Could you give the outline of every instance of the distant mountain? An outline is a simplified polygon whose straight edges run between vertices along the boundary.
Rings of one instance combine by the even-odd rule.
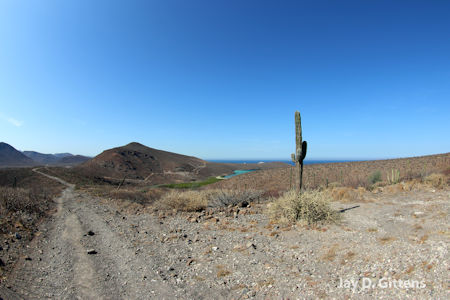
[[[90,159],[90,157],[83,156],[79,155],[74,155],[70,153],[45,154],[34,151],[23,151],[23,154],[30,158],[39,164],[50,165],[74,165],[82,163]]]
[[[59,158],[67,157],[70,156],[74,156],[73,154],[69,153],[57,153],[53,154],[53,155]]]
[[[35,161],[41,164],[55,164],[60,158],[52,154],[45,154],[33,151],[23,151],[23,154]]]
[[[60,158],[57,162],[57,164],[68,165],[75,165],[80,164],[87,161],[91,159],[91,157],[84,156],[80,155],[71,155],[69,156],[64,156]]]
[[[198,158],[151,148],[135,142],[123,146],[106,150],[92,159],[78,166],[78,169],[88,175],[107,177],[119,179],[122,178],[147,180],[155,184],[180,181],[186,181],[206,178],[212,176],[224,175],[229,174],[238,169],[266,169],[287,166],[287,164],[281,163],[249,164],[233,164],[208,162]]]
[[[36,164],[36,162],[19,151],[15,149],[15,148],[8,144],[3,142],[0,142],[0,167],[14,167],[31,166]]]

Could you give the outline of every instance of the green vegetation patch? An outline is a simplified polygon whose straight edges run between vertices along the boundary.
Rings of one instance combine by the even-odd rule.
[[[370,184],[374,184],[378,182],[382,181],[382,176],[380,171],[378,170],[374,172],[370,175],[368,180]]]

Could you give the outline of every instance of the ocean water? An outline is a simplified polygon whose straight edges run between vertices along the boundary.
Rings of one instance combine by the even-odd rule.
[[[244,164],[264,162],[264,163],[271,162],[281,162],[293,165],[295,164],[292,161],[288,160],[273,160],[275,159],[269,160],[223,160],[217,159],[219,160],[208,160],[209,162],[230,163],[235,163]],[[331,163],[344,162],[348,162],[359,161],[357,160],[304,160],[304,165],[311,164],[316,164]]]
[[[271,162],[281,162],[286,163],[291,165],[295,165],[292,161],[288,160],[208,160],[209,162],[228,163],[248,164],[252,163],[253,164],[262,162],[266,163]],[[305,160],[304,165],[311,164],[335,163],[340,162],[346,162],[359,161],[357,160]],[[254,171],[257,171],[255,170],[234,170],[234,173],[228,175],[223,177],[226,179],[242,174]]]

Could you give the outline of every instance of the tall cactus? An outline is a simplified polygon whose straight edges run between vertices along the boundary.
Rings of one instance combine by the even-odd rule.
[[[296,111],[295,114],[295,120],[296,142],[296,153],[291,154],[292,159],[295,163],[297,167],[299,176],[299,192],[301,191],[302,185],[303,163],[303,161],[306,155],[307,149],[307,143],[306,141],[302,141],[302,132],[301,121],[300,112]]]

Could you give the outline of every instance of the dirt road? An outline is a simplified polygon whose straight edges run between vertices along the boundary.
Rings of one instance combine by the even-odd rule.
[[[42,226],[39,236],[32,243],[27,254],[29,259],[22,259],[7,283],[10,287],[0,290],[0,295],[5,299],[248,299],[310,299],[331,297],[363,299],[384,298],[444,298],[448,296],[449,190],[408,192],[395,195],[370,194],[360,203],[335,204],[340,208],[360,206],[345,212],[341,224],[324,226],[314,229],[287,227],[270,223],[265,214],[261,213],[266,204],[254,205],[250,208],[227,209],[209,214],[204,212],[187,215],[150,214],[140,209],[133,212],[106,199],[99,199],[75,190],[73,186],[57,178],[53,178],[68,186],[57,202],[57,214]],[[346,287],[345,281],[358,280],[362,284],[365,277],[376,283],[384,278],[386,283],[396,280],[413,280],[422,283],[426,286],[413,288],[376,287],[367,289]]]
[[[57,199],[57,212],[51,222],[43,225],[40,236],[36,240],[28,256],[32,260],[22,260],[19,267],[13,274],[13,280],[10,284],[12,288],[3,290],[5,299],[23,298],[82,299],[142,299],[154,294],[167,299],[175,297],[174,291],[153,272],[149,266],[154,265],[151,257],[139,257],[130,241],[113,227],[114,219],[121,218],[120,214],[99,205],[88,196],[75,191],[74,186],[62,180],[37,171],[43,175],[54,179],[67,186],[61,197]]]

